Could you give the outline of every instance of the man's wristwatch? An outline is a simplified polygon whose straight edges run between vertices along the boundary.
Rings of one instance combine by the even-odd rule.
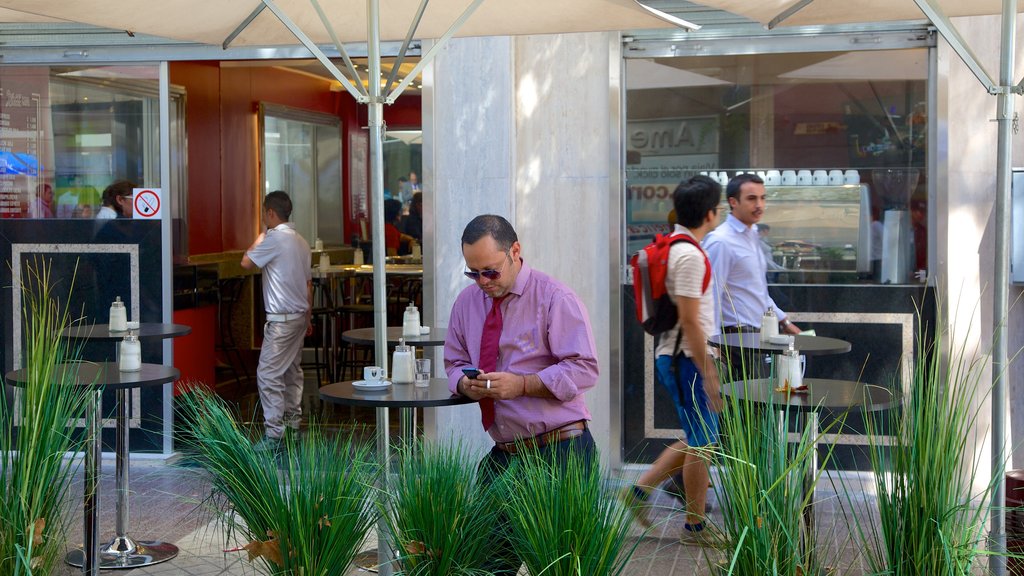
[[[788,327],[791,323],[789,319],[785,319],[780,322],[780,323],[782,327]]]

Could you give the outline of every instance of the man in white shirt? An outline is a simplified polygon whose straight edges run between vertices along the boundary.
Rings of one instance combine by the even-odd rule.
[[[681,539],[685,543],[714,546],[720,538],[704,520],[709,476],[706,453],[692,448],[705,448],[718,442],[718,414],[722,408],[718,370],[707,343],[707,336],[717,333],[714,311],[714,281],[710,274],[708,259],[699,246],[684,241],[673,244],[669,250],[666,290],[675,299],[678,325],[659,336],[656,351],[656,373],[658,381],[673,399],[686,438],[668,446],[625,496],[636,517],[643,523],[647,522],[644,502],[649,498],[650,492],[671,474],[681,470],[685,489],[686,519]],[[721,185],[705,176],[695,176],[677,187],[672,197],[677,219],[673,234],[687,234],[699,243],[715,225],[721,194]]]
[[[711,261],[716,281],[715,305],[724,332],[749,331],[760,330],[761,319],[768,308],[773,309],[780,322],[781,331],[791,334],[798,334],[800,330],[775,303],[768,293],[766,274],[767,264],[763,255],[757,224],[762,218],[765,208],[765,188],[762,178],[750,173],[733,177],[727,185],[726,194],[730,207],[730,213],[725,222],[709,233],[702,243]]]
[[[268,231],[260,234],[242,258],[241,267],[248,269],[259,267],[262,271],[262,287],[267,319],[257,372],[257,381],[265,422],[265,435],[255,447],[259,450],[275,450],[279,446],[286,429],[298,430],[301,416],[301,398],[303,387],[303,373],[300,365],[303,340],[310,328],[310,314],[312,306],[311,253],[309,245],[289,221],[292,210],[291,200],[284,191],[273,191],[264,198],[262,218]]]

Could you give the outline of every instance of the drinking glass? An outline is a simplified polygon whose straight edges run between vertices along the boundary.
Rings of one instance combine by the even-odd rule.
[[[416,370],[414,383],[416,387],[429,387],[431,375],[431,359],[416,359]]]

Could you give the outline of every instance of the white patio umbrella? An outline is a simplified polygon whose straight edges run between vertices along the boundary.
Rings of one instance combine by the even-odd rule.
[[[638,0],[326,0],[237,0],[214,2],[207,0],[169,0],[141,3],[135,0],[0,0],[0,21],[13,22],[62,20],[213,45],[304,45],[355,98],[368,106],[373,245],[376,358],[386,358],[383,216],[383,104],[392,104],[450,37],[564,33],[670,27],[699,28],[694,25],[644,5]],[[344,42],[368,42],[368,78],[380,78],[380,42],[404,40],[399,58],[403,58],[412,38],[438,39],[413,70],[396,84],[397,64],[383,90],[377,81],[363,83],[343,47]],[[347,75],[339,71],[318,46],[334,43],[346,64]]]
[[[141,3],[135,0],[0,0],[0,21],[14,22],[62,20],[213,45],[304,45],[355,98],[368,107],[373,242],[375,351],[376,359],[387,359],[384,259],[383,176],[383,105],[392,103],[436,54],[452,36],[491,36],[606,31],[678,26],[693,29],[699,27],[647,6],[635,0],[326,0],[322,5],[318,0],[167,0]],[[364,84],[344,49],[343,42],[367,42],[369,79],[380,78],[380,41],[404,41],[399,58],[383,90],[375,79]],[[396,73],[413,38],[438,39],[405,78],[396,84]],[[379,453],[387,466],[387,409],[377,409]],[[349,75],[343,74],[317,45],[334,43],[343,59]],[[389,563],[382,557],[381,573],[389,571]]]
[[[997,182],[995,206],[996,223],[995,232],[994,317],[997,323],[993,336],[992,449],[993,470],[999,470],[1006,457],[1004,414],[1007,406],[1008,392],[1006,384],[1007,352],[1007,330],[1010,228],[1010,195],[1012,152],[1011,130],[1014,111],[1013,97],[1024,92],[1024,80],[1013,79],[1016,42],[1015,17],[1020,8],[1016,0],[766,0],[756,2],[745,0],[693,0],[709,7],[725,10],[764,23],[770,28],[780,25],[818,25],[920,19],[922,15],[928,18],[990,94],[997,95]],[[1001,14],[1001,38],[998,82],[993,80],[949,21],[949,17]],[[995,483],[990,537],[1000,550],[1005,550],[1004,508],[1005,485],[1000,481]],[[998,576],[1005,574],[1005,557],[991,556],[991,570]]]

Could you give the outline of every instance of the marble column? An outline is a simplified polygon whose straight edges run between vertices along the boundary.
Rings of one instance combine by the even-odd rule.
[[[617,300],[621,188],[620,103],[617,85],[620,56],[618,34],[594,33],[544,36],[458,39],[451,42],[424,77],[423,93],[424,160],[427,263],[434,276],[425,278],[425,301],[434,325],[444,327],[457,292],[469,284],[463,275],[460,236],[467,221],[481,213],[497,213],[510,219],[520,236],[524,257],[533,267],[549,273],[573,288],[588,308],[603,372],[597,387],[586,396],[593,417],[592,430],[606,461],[619,443],[610,404],[619,379],[611,376],[611,350],[618,339]],[[476,405],[436,411],[426,419],[427,434],[439,437],[454,435],[482,450],[490,444],[480,427]]]

